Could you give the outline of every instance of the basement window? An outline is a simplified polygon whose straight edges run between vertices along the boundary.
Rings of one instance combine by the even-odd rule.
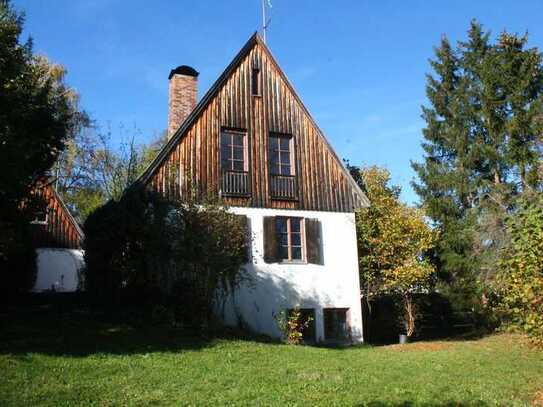
[[[256,68],[253,68],[252,71],[251,83],[252,95],[255,96],[260,96],[261,94],[260,73],[260,69]]]
[[[323,310],[324,318],[324,330],[325,340],[330,341],[342,341],[348,339],[349,335],[348,316],[348,308],[328,308]]]

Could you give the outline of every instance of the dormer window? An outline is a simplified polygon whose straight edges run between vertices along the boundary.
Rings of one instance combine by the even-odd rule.
[[[260,81],[260,69],[258,68],[253,68],[252,70],[251,83],[252,95],[255,96],[259,96],[261,95],[261,91],[260,86],[261,88]]]

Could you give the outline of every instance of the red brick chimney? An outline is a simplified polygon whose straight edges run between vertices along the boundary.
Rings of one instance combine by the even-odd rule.
[[[169,100],[168,123],[168,138],[169,140],[192,111],[196,105],[197,95],[197,78],[199,74],[194,68],[183,65],[171,70],[169,77]]]

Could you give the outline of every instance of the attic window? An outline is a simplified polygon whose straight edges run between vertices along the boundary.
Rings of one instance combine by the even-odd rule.
[[[221,130],[221,167],[223,171],[247,171],[247,148],[245,132],[230,130]]]
[[[232,130],[221,129],[220,143],[221,179],[221,194],[231,196],[242,196],[246,197],[250,195],[250,185],[248,171],[248,153],[246,131]]]
[[[37,203],[37,204],[33,214],[34,216],[33,221],[32,219],[31,224],[46,225],[48,222],[48,210],[47,205],[45,201],[41,201]]]
[[[292,145],[293,143],[291,135],[273,134],[269,138],[270,154],[270,167],[272,175],[280,175],[289,176],[294,175],[293,156],[292,158],[293,152]]]
[[[259,96],[261,95],[260,82],[260,69],[256,68],[253,68],[252,71],[251,83],[252,93],[253,96]]]

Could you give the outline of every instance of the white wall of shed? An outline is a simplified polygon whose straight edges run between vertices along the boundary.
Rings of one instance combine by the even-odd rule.
[[[41,291],[50,290],[54,287],[55,291],[62,292],[72,292],[78,289],[79,273],[84,265],[83,250],[46,248],[36,249],[37,255],[37,277],[34,291]]]

